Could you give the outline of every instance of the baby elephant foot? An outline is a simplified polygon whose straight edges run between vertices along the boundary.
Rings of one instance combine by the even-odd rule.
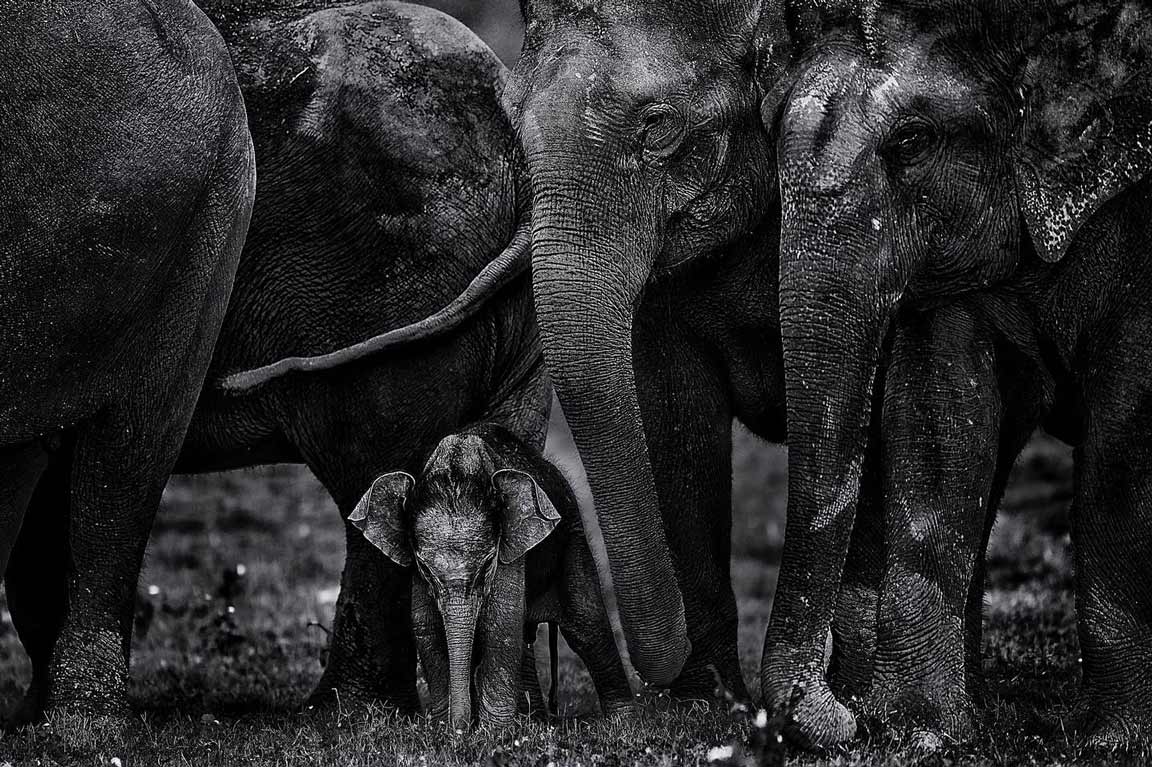
[[[856,735],[856,721],[854,715],[836,699],[825,680],[821,677],[804,681],[798,680],[791,684],[764,688],[769,692],[764,697],[769,710],[785,712],[788,718],[783,733],[794,744],[805,749],[816,749],[827,748],[850,740]]]

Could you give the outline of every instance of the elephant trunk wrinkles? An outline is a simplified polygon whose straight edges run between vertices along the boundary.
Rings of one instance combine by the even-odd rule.
[[[575,161],[558,168],[555,155],[528,153],[533,182],[533,286],[545,358],[586,470],[606,548],[632,663],[648,683],[668,685],[677,677],[689,653],[683,606],[664,529],[646,444],[633,368],[632,314],[656,253],[655,225],[644,222],[645,214],[637,213],[636,194],[628,199],[625,182],[614,180],[609,169],[595,175]]]
[[[781,333],[784,350],[789,454],[789,494],[784,553],[762,669],[763,691],[770,705],[787,703],[797,682],[804,684],[812,737],[839,739],[852,735],[851,716],[836,705],[823,677],[824,642],[830,627],[856,508],[871,416],[872,394],[884,333],[903,284],[891,247],[864,189],[809,197],[786,184],[782,186],[783,217],[780,270]]]
[[[452,727],[458,730],[466,730],[472,722],[472,688],[473,649],[480,599],[479,594],[470,596],[448,595],[441,604],[449,661],[449,719]]]

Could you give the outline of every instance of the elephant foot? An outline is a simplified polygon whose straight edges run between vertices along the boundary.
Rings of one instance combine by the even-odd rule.
[[[861,702],[859,710],[868,718],[910,727],[916,739],[923,742],[925,751],[937,750],[932,743],[961,742],[970,739],[976,730],[976,708],[970,696],[956,685],[942,683],[917,690],[885,695],[876,691],[885,689],[886,685],[878,684],[872,693]]]
[[[351,678],[329,669],[323,675],[305,702],[304,709],[328,713],[347,714],[382,707],[405,715],[420,714],[419,696],[414,683],[410,690],[401,691],[367,683],[368,677],[358,674]]]
[[[771,709],[786,713],[786,721],[783,734],[798,747],[810,750],[828,748],[852,739],[856,733],[856,720],[851,711],[836,699],[825,680],[819,678],[805,681],[798,680],[786,687],[764,688],[770,692],[765,697]]]
[[[731,668],[731,663],[724,668],[714,662],[702,663],[691,659],[669,689],[669,694],[675,699],[689,701],[707,701],[728,704],[735,702],[746,702],[750,700],[746,685],[738,668]]]
[[[600,700],[601,716],[606,720],[613,722],[627,723],[636,721],[641,717],[643,708],[638,697],[628,699],[612,700]]]
[[[119,635],[112,632],[97,631],[87,636],[63,638],[58,642],[54,660],[51,666],[49,689],[35,691],[46,717],[52,719],[62,715],[106,716],[121,721],[130,717],[131,711],[127,694],[128,664],[122,649]]]
[[[1086,750],[1104,753],[1119,753],[1152,755],[1152,716],[1147,712],[1141,714],[1133,710],[1097,712],[1082,715],[1083,746]]]

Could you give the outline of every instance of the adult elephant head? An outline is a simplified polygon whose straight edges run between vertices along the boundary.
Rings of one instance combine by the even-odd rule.
[[[780,299],[788,410],[790,492],[784,558],[762,667],[762,688],[769,702],[780,705],[800,682],[806,691],[795,721],[802,740],[823,745],[852,735],[853,717],[830,693],[823,678],[822,651],[853,519],[870,415],[869,404],[886,334],[898,317],[991,289],[1020,274],[1021,266],[1060,261],[1084,222],[1152,166],[1152,78],[1149,74],[1149,9],[1141,2],[1040,2],[1005,0],[865,0],[830,3],[799,0],[788,8],[788,29],[799,52],[764,107],[764,120],[776,131],[782,212]]]
[[[604,0],[525,0],[526,37],[522,56],[509,83],[506,99],[520,131],[533,192],[533,283],[545,357],[586,468],[616,587],[622,621],[633,663],[647,682],[664,685],[675,679],[689,652],[682,603],[659,511],[633,372],[631,323],[644,286],[657,275],[716,252],[753,228],[769,202],[771,165],[767,138],[759,119],[757,78],[765,74],[767,59],[754,44],[760,8],[757,0]]]

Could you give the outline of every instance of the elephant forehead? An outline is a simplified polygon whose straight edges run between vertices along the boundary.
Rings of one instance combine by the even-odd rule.
[[[610,111],[627,104],[665,98],[697,88],[703,81],[715,55],[667,29],[638,26],[618,26],[595,34],[581,30],[570,30],[549,39],[538,53],[535,107],[546,107],[550,100],[571,101],[575,99],[583,101],[579,106]]]
[[[462,568],[474,568],[495,548],[497,536],[495,526],[483,510],[478,508],[466,509],[430,506],[421,508],[415,518],[413,526],[413,540],[416,551],[423,561],[438,573],[444,575]]]

